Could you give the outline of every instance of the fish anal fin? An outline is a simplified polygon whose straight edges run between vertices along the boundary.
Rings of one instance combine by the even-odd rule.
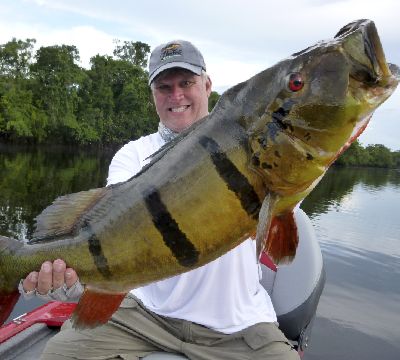
[[[0,326],[7,320],[12,311],[20,296],[19,292],[16,290],[11,293],[5,294],[0,293]]]
[[[277,264],[288,263],[292,261],[295,256],[299,238],[298,237],[298,232],[296,223],[294,217],[293,210],[273,217],[271,221],[266,242],[265,251],[273,260]]]
[[[92,328],[107,323],[113,314],[119,307],[126,295],[126,293],[105,293],[86,288],[77,305],[72,316],[73,327],[77,329]]]
[[[84,214],[100,200],[108,190],[107,188],[99,188],[66,195],[58,198],[39,215],[36,218],[36,229],[30,242],[42,241],[54,237],[59,237],[68,235],[72,233],[77,224]]]

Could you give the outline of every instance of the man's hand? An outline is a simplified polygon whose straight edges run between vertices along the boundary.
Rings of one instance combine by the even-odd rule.
[[[47,261],[43,263],[39,272],[31,272],[25,279],[21,281],[20,287],[20,291],[26,299],[35,296],[35,295],[46,300],[76,301],[83,292],[83,287],[79,282],[77,274],[73,268],[67,268],[64,260],[58,259],[53,262]]]
[[[78,279],[76,272],[71,268],[66,268],[66,264],[63,260],[57,259],[52,264],[49,260],[43,263],[39,272],[32,272],[24,279],[23,284],[23,289],[27,292],[35,290],[40,294],[44,295],[48,293],[50,290],[60,288],[65,284],[67,288],[72,287]]]

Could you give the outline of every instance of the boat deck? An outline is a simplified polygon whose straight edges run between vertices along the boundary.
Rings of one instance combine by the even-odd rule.
[[[24,331],[16,335],[6,342],[0,345],[0,358],[3,360],[9,360],[13,359],[22,360],[34,360],[39,359],[42,352],[49,338],[55,334],[57,330],[49,328],[46,324],[37,323],[33,325]]]

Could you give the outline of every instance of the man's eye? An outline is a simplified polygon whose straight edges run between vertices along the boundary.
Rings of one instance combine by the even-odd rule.
[[[167,91],[169,90],[169,86],[164,84],[163,84],[156,86],[157,89],[161,91]]]
[[[182,82],[181,85],[183,87],[189,87],[195,83],[192,81],[186,80]]]

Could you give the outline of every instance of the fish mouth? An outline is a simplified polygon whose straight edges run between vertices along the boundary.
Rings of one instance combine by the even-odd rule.
[[[366,33],[364,37],[364,42],[366,54],[370,60],[376,73],[381,78],[387,78],[392,75],[385,57],[381,42],[376,28],[373,22],[369,22],[366,28]]]
[[[384,79],[390,78],[392,75],[389,65],[386,60],[382,45],[374,21],[363,19],[361,20],[355,21],[343,27],[335,36],[335,38],[341,38],[357,36],[357,33],[361,33],[364,47],[362,50],[367,58],[369,59],[370,64],[368,64],[369,71],[365,72],[365,68],[367,64],[363,64],[364,81],[369,80],[366,82],[378,82]]]

